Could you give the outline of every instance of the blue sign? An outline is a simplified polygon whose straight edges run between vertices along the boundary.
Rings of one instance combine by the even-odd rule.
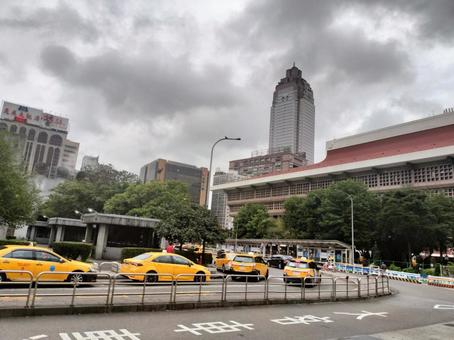
[[[55,271],[56,268],[55,265],[51,265],[50,267],[50,271]]]

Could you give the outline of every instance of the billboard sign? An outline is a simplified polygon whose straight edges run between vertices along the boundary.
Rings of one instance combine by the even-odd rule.
[[[1,112],[1,119],[16,121],[20,123],[24,123],[41,127],[46,128],[67,131],[69,119],[61,117],[46,113],[41,110],[4,101],[3,106]]]

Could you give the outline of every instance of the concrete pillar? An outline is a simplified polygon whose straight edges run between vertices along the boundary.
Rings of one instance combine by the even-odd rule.
[[[29,226],[30,230],[29,239],[31,241],[35,241],[36,239],[36,234],[37,230],[36,226]]]
[[[99,260],[102,259],[104,250],[107,242],[108,230],[108,226],[103,224],[99,224],[101,225],[98,225],[98,230],[97,241],[95,251],[95,259]]]
[[[91,225],[87,225],[86,230],[85,236],[84,238],[85,242],[90,243],[94,240],[92,240],[93,236],[93,226]]]
[[[49,245],[50,245],[55,241],[56,233],[56,228],[53,226],[51,226],[50,229],[49,241]]]
[[[64,227],[62,226],[57,226],[55,241],[58,242],[59,242],[63,241],[64,231]]]

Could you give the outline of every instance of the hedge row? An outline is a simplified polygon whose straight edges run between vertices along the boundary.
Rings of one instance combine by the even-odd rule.
[[[91,254],[93,247],[92,243],[78,242],[54,242],[52,245],[52,250],[64,257],[75,260],[80,258],[80,260],[84,262],[88,259]]]
[[[0,245],[30,245],[31,242],[30,241],[22,240],[13,240],[10,239],[6,240],[0,240]]]
[[[138,255],[148,252],[159,252],[163,251],[161,249],[151,248],[128,247],[127,247],[125,248],[123,248],[121,254],[121,260],[123,260],[127,258],[132,258]]]

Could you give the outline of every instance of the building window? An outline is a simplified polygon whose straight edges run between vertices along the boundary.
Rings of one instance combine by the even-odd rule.
[[[61,146],[63,141],[61,136],[57,135],[53,135],[50,137],[49,144],[56,146]]]
[[[13,125],[10,126],[10,132],[13,133],[17,133],[17,126],[13,124]]]
[[[48,139],[48,137],[47,133],[43,132],[40,132],[38,136],[38,140],[36,140],[40,143],[42,143],[46,144]]]
[[[30,129],[28,135],[28,140],[29,140],[33,141],[35,137],[36,133],[37,132],[33,129]]]

